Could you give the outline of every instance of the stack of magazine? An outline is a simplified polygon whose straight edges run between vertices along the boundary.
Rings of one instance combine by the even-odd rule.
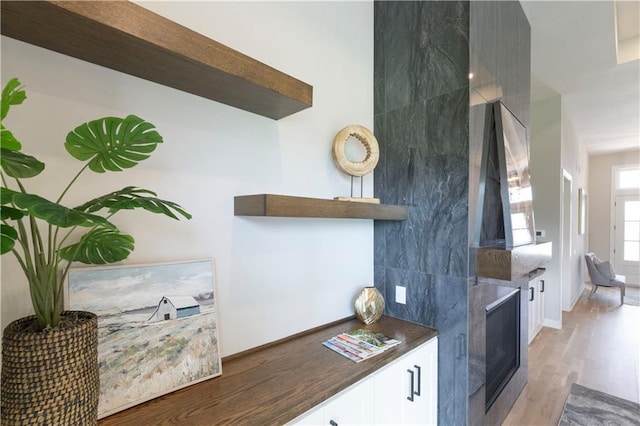
[[[323,345],[357,363],[374,356],[390,348],[400,344],[400,341],[389,338],[383,334],[364,329],[358,329],[337,335],[324,342]]]

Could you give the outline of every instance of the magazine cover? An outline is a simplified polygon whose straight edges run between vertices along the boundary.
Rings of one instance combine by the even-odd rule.
[[[383,348],[398,345],[400,341],[390,338],[381,333],[375,332],[365,329],[358,329],[345,333],[346,335],[352,336],[360,340],[370,344],[379,348]]]
[[[364,329],[359,329],[340,334],[331,338],[323,343],[324,346],[357,363],[376,355],[394,346],[398,345],[400,341],[388,337],[383,334]]]

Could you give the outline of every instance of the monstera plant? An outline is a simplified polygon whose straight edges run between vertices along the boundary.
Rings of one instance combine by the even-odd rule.
[[[134,115],[123,118],[106,117],[81,124],[68,134],[64,145],[68,153],[83,164],[54,201],[29,191],[26,180],[44,172],[45,164],[22,151],[22,144],[1,122],[0,171],[2,181],[0,234],[1,254],[12,254],[25,274],[35,314],[12,322],[6,327],[2,336],[1,403],[0,412],[2,425],[71,424],[96,425],[99,394],[98,341],[97,315],[81,311],[63,311],[63,284],[73,261],[88,264],[108,264],[126,259],[134,248],[134,238],[123,233],[110,221],[121,210],[141,209],[175,219],[192,217],[175,202],[160,199],[150,190],[130,186],[92,199],[78,206],[69,207],[62,204],[64,197],[82,174],[89,171],[101,174],[129,169],[148,157],[163,140],[152,124]],[[2,93],[1,118],[3,123],[11,107],[21,104],[27,97],[19,80],[14,78],[7,83]],[[52,185],[57,183],[54,170]]]
[[[14,254],[27,279],[32,303],[39,328],[57,327],[60,322],[63,298],[63,283],[72,262],[91,264],[108,264],[126,259],[134,248],[133,236],[122,233],[109,219],[122,210],[140,209],[165,215],[175,219],[192,217],[183,208],[173,202],[160,199],[150,190],[130,186],[92,199],[78,206],[68,207],[62,204],[65,195],[82,174],[88,171],[101,174],[129,169],[148,157],[163,140],[152,124],[134,115],[123,118],[107,117],[83,123],[67,134],[64,146],[71,156],[83,163],[78,172],[62,190],[57,200],[49,200],[28,190],[26,180],[40,174],[45,168],[45,164],[22,151],[22,146],[13,133],[1,125],[1,254]],[[27,97],[19,80],[15,78],[7,83],[2,93],[1,118],[5,119],[11,107],[22,103]]]

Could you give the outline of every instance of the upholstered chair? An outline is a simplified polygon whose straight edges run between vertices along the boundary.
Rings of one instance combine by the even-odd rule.
[[[603,261],[597,258],[594,253],[590,252],[585,255],[585,259],[592,285],[592,289],[589,295],[590,299],[600,286],[605,287],[618,287],[620,290],[620,296],[621,304],[625,303],[624,302],[626,277],[622,275],[616,275],[613,267],[609,261]]]

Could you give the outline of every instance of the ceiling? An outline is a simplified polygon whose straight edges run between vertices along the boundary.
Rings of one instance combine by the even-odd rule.
[[[590,154],[606,153],[640,148],[640,59],[618,65],[616,57],[616,4],[613,0],[597,1],[534,1],[520,0],[531,26],[532,64],[532,102],[558,95],[562,95],[563,120],[573,127],[578,138]],[[619,31],[626,32],[625,37],[640,33],[640,15],[639,1],[617,1],[624,11],[618,21]],[[640,45],[635,45],[631,50],[640,53]]]

